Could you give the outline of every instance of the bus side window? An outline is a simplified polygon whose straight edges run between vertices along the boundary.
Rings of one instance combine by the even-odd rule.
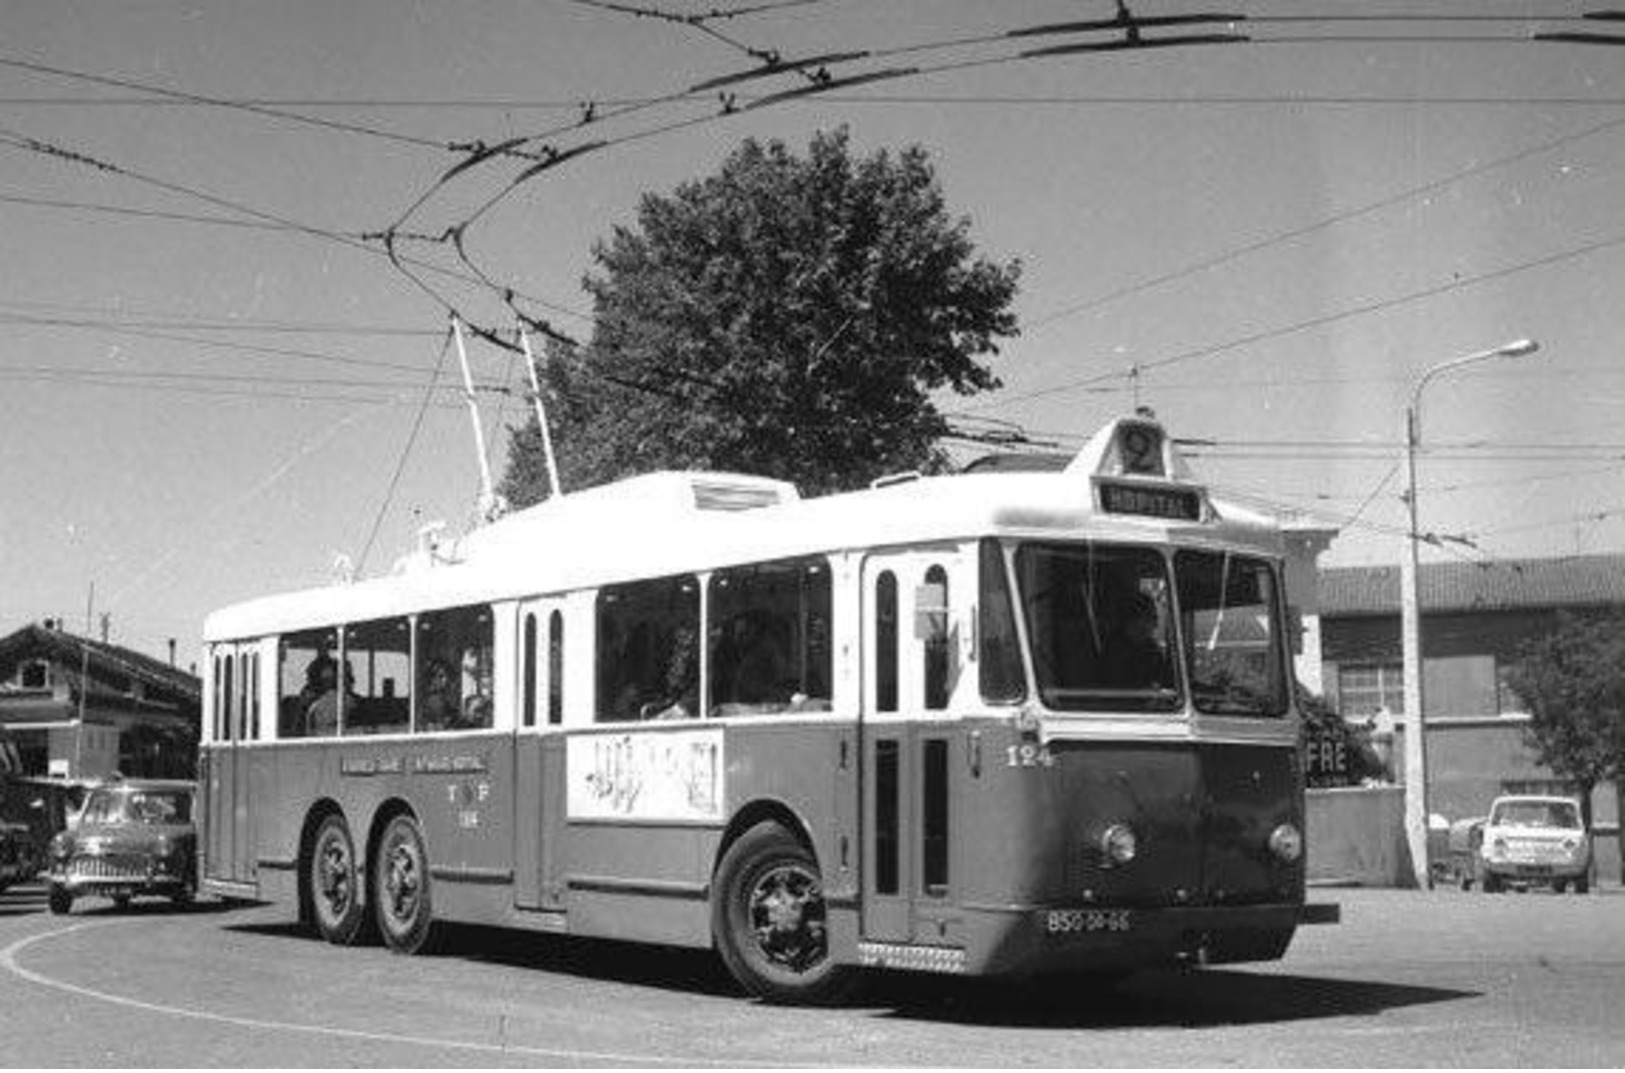
[[[400,617],[352,625],[346,629],[345,648],[344,734],[349,734],[405,733],[409,726],[412,685],[409,619]]]
[[[708,640],[709,713],[715,715],[824,711],[831,710],[830,684],[832,679],[831,632],[832,591],[829,565],[820,557],[768,563],[717,571],[709,581],[710,636]]]
[[[933,565],[927,571],[917,602],[922,620],[919,632],[922,645],[924,664],[924,701],[926,710],[941,710],[947,708],[951,689],[952,654],[949,625],[949,593],[947,572],[939,565]]]
[[[494,623],[491,609],[483,604],[424,613],[418,620],[416,683],[418,702],[417,729],[431,731],[490,728],[493,722],[493,697]]]
[[[979,551],[979,607],[977,650],[979,685],[982,699],[989,704],[1020,703],[1026,696],[1025,679],[1002,547],[996,539],[982,540]]]
[[[699,669],[699,585],[694,577],[684,575],[608,587],[599,593],[597,604],[597,722],[611,722],[692,717],[698,713]]]
[[[882,572],[876,579],[875,588],[876,669],[875,674],[875,704],[877,712],[897,712],[899,695],[898,672],[899,624],[897,602],[897,582],[894,574],[890,570]]]
[[[548,722],[552,726],[562,723],[564,694],[564,622],[562,614],[558,609],[550,614],[548,634]]]
[[[336,723],[326,724],[323,717],[312,719],[312,710],[323,696],[336,688],[338,637],[335,629],[319,629],[287,635],[279,642],[279,738],[298,738],[336,733]]]
[[[521,669],[522,725],[526,728],[535,724],[537,702],[536,679],[537,666],[538,630],[537,616],[533,611],[524,616]]]

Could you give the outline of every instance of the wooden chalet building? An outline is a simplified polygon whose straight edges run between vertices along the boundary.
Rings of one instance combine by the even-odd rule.
[[[201,715],[201,681],[195,674],[133,650],[69,633],[51,620],[22,628],[0,639],[0,727],[13,748],[19,774],[69,779],[108,777],[115,773],[127,777],[194,777]]]

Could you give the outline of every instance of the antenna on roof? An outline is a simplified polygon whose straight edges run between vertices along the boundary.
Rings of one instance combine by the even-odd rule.
[[[531,397],[541,435],[544,456],[549,482],[549,499],[560,496],[562,491],[550,434],[549,424],[546,416],[537,365],[531,346],[528,333],[521,326],[519,334],[528,369],[532,392]]]
[[[463,378],[465,400],[468,406],[474,435],[481,479],[481,488],[478,506],[480,518],[484,521],[491,521],[505,512],[505,505],[494,489],[482,426],[464,340],[460,318],[453,314],[452,322]]]

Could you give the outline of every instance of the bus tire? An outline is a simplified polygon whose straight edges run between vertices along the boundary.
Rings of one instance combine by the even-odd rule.
[[[354,845],[347,823],[341,815],[335,813],[324,818],[315,834],[308,876],[308,888],[317,932],[327,942],[337,945],[353,945],[360,940],[365,915]]]
[[[377,926],[387,946],[398,954],[417,954],[429,949],[434,928],[428,860],[420,830],[413,816],[403,814],[393,818],[386,827],[379,841],[374,867],[373,902]]]
[[[834,964],[829,949],[826,908],[819,866],[810,850],[779,823],[766,821],[749,828],[724,854],[714,881],[711,910],[713,935],[719,953],[733,977],[751,993],[770,1003],[830,1004],[847,994],[854,979],[852,967]]]

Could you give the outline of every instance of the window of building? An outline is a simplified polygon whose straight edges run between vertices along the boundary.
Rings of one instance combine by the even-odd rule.
[[[700,610],[698,581],[685,575],[608,587],[599,593],[597,604],[597,721],[614,722],[661,718],[687,718],[698,714]]]
[[[1378,664],[1345,664],[1338,667],[1338,692],[1340,713],[1346,718],[1362,718],[1375,715],[1383,710],[1396,715],[1404,711],[1403,667],[1399,662]]]
[[[346,665],[342,705],[344,734],[405,733],[410,725],[410,702],[412,690],[411,657],[411,628],[408,618],[400,617],[350,625],[345,632],[344,660]]]
[[[30,690],[42,690],[52,688],[51,664],[45,660],[29,660],[18,667],[16,680],[19,688]]]
[[[417,686],[418,708],[417,728],[421,731],[483,729],[493,726],[493,677],[494,635],[493,616],[489,606],[480,605],[429,612],[417,617]]]
[[[1497,714],[1522,715],[1530,712],[1529,704],[1513,687],[1510,680],[1514,665],[1496,660],[1495,670]]]
[[[831,585],[829,563],[818,557],[731,568],[714,573],[709,582],[710,633],[709,642],[709,711],[714,715],[800,711],[828,711],[831,706]]]
[[[279,738],[293,738],[337,734],[337,671],[338,637],[337,630],[329,628],[288,634],[279,643]],[[324,696],[330,699],[318,705]]]

